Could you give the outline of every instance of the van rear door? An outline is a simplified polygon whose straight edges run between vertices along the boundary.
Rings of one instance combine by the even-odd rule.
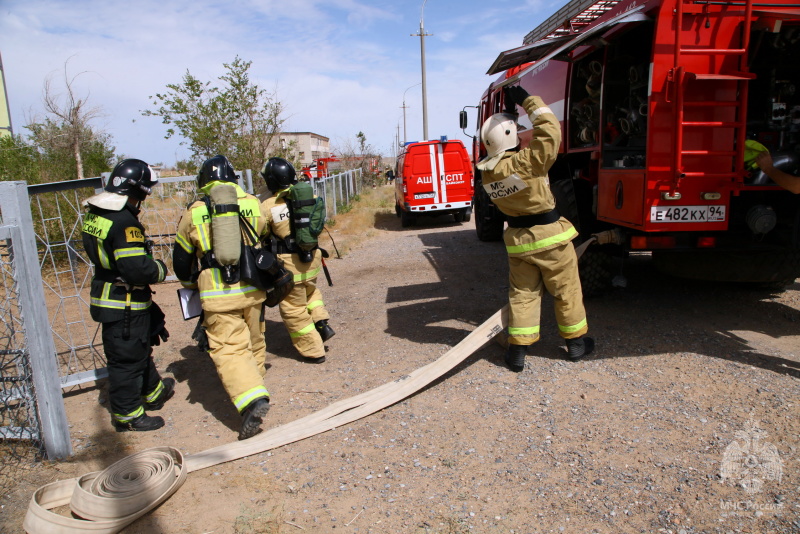
[[[471,164],[468,154],[463,144],[459,141],[451,141],[438,144],[438,155],[437,153],[440,187],[440,202],[466,202],[471,201],[473,188]]]

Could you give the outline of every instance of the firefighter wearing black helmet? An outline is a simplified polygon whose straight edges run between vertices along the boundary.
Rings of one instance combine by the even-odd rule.
[[[174,393],[175,380],[171,378],[162,379],[155,367],[151,346],[167,340],[164,315],[151,298],[150,284],[164,281],[167,269],[162,261],[152,258],[143,226],[138,219],[139,207],[158,180],[144,160],[127,159],[117,164],[110,176],[104,192],[89,198],[82,228],[83,245],[95,268],[90,295],[90,312],[93,319],[102,324],[102,337],[109,377],[109,399],[113,426],[119,431],[152,431],[165,425],[162,417],[147,415],[146,410],[159,410]]]
[[[272,249],[284,263],[285,267],[293,273],[295,287],[279,304],[280,313],[294,346],[305,360],[311,363],[321,363],[325,361],[325,351],[324,342],[331,338],[335,333],[328,323],[330,317],[325,307],[322,295],[316,284],[316,280],[322,265],[322,250],[317,248],[311,252],[304,252],[294,247],[291,237],[291,227],[289,209],[286,199],[292,185],[297,183],[296,171],[290,163],[282,158],[273,157],[266,162],[261,172],[271,196],[262,202],[262,206],[267,215],[271,233],[274,237]]]
[[[263,303],[266,297],[265,292],[235,277],[229,279],[214,253],[221,241],[220,236],[214,235],[212,219],[219,211],[222,217],[232,213],[248,221],[259,237],[266,237],[268,233],[266,218],[257,199],[240,188],[232,166],[225,156],[218,155],[205,161],[197,178],[198,191],[205,197],[190,204],[179,222],[173,254],[173,265],[176,275],[184,286],[199,289],[203,313],[203,324],[208,341],[210,355],[225,389],[243,420],[238,439],[246,439],[260,433],[263,419],[270,407],[270,396],[264,385],[266,351]],[[216,205],[212,206],[210,198],[219,198],[211,189],[221,185],[233,188],[236,204],[221,210]],[[234,234],[225,238],[240,240],[239,220],[235,217]]]

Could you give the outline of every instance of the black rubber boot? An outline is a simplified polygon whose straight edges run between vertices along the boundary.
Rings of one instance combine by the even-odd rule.
[[[256,435],[262,431],[261,426],[264,417],[270,409],[269,399],[265,397],[261,397],[251,402],[242,413],[243,419],[242,426],[239,435],[239,440],[247,439]]]
[[[164,405],[174,394],[174,390],[176,382],[174,378],[167,378],[162,380],[163,389],[160,396],[152,402],[146,403],[144,405],[145,409],[152,411],[160,410]]]
[[[159,416],[150,416],[144,414],[128,422],[121,422],[114,419],[112,422],[117,432],[136,431],[143,432],[156,430],[163,427],[165,423],[163,418]]]
[[[508,348],[505,355],[505,362],[511,371],[519,373],[524,370],[525,356],[526,356],[527,346],[521,345],[509,344]]]
[[[328,320],[322,320],[314,323],[316,329],[319,333],[321,337],[323,342],[324,342],[331,338],[335,335],[335,331],[328,325]]]
[[[318,364],[324,363],[326,361],[326,357],[325,356],[317,357],[311,357],[301,356],[302,360],[307,363]]]
[[[568,358],[573,361],[577,361],[590,354],[594,348],[594,340],[590,337],[583,336],[573,339],[567,339],[566,341],[568,353]]]

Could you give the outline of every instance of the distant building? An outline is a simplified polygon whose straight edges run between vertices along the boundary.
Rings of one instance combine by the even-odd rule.
[[[5,86],[4,72],[3,70],[2,59],[0,56],[0,136],[5,135],[11,135],[13,132],[11,122],[10,108],[7,97],[7,92]]]
[[[283,132],[275,136],[282,147],[287,146],[294,141],[295,145],[294,150],[297,155],[302,167],[311,165],[314,160],[330,157],[330,139],[326,137],[310,132]]]

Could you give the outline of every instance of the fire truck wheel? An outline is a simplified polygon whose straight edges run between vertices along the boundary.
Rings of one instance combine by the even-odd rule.
[[[613,258],[607,252],[589,247],[584,253],[579,260],[579,274],[584,298],[588,298],[602,294],[611,287]]]
[[[401,211],[400,207],[396,204],[395,205],[395,212],[397,217],[400,218],[401,216]]]
[[[416,221],[416,216],[404,210],[399,210],[401,211],[400,215],[401,221],[401,227],[406,228],[414,225]]]
[[[453,212],[453,216],[456,223],[469,222],[471,218],[471,211],[467,208]]]
[[[473,210],[475,214],[475,225],[478,238],[482,241],[497,241],[502,239],[505,221],[498,210],[492,206],[488,197],[481,187],[479,191],[477,185],[473,202]]]

